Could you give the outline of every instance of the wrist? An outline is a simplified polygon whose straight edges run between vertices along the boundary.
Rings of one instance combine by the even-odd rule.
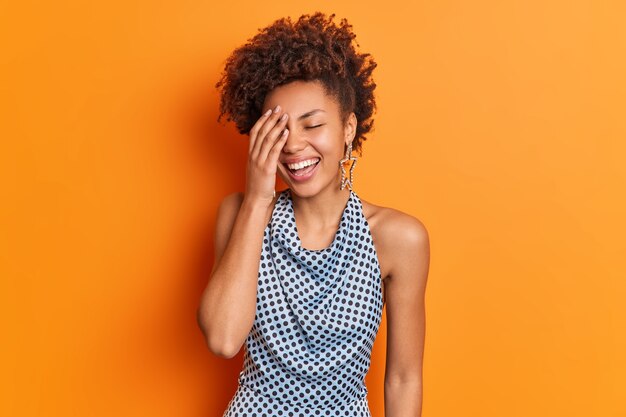
[[[268,210],[271,206],[274,198],[252,197],[245,194],[242,203],[242,210],[244,210],[251,214],[257,212],[264,212]]]

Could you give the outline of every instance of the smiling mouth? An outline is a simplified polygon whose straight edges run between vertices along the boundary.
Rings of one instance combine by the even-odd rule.
[[[296,176],[302,176],[307,174],[313,170],[319,163],[322,159],[318,159],[317,162],[314,163],[303,168],[296,169],[292,169],[287,166],[287,164],[283,164],[284,167],[291,173]]]

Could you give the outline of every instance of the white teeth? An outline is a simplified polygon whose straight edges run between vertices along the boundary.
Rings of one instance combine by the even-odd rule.
[[[320,158],[315,158],[303,161],[293,164],[287,164],[288,168],[292,169],[293,170],[300,169],[313,164],[317,162]]]

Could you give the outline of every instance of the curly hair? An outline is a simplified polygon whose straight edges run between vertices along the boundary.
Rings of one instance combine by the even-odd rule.
[[[372,72],[377,65],[370,54],[356,52],[357,43],[351,26],[344,17],[338,26],[334,21],[335,13],[328,16],[321,12],[302,15],[295,23],[288,17],[279,19],[262,29],[242,46],[236,49],[227,59],[220,79],[215,86],[221,93],[218,123],[225,114],[228,122],[233,120],[240,134],[248,134],[260,116],[265,97],[274,88],[295,80],[320,81],[326,92],[334,97],[339,104],[343,122],[352,111],[357,117],[357,127],[353,145],[355,151],[362,154],[362,142],[373,128],[372,116],[376,108],[374,96],[375,83],[372,78]]]

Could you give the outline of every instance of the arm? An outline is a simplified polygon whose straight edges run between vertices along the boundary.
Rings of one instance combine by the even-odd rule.
[[[274,190],[279,156],[289,132],[285,128],[288,117],[287,113],[280,114],[280,105],[273,110],[268,109],[258,120],[250,131],[249,151],[246,175],[246,193],[233,193],[224,199],[218,211],[215,239],[215,258],[210,280],[202,295],[197,314],[198,323],[205,336],[209,349],[217,355],[229,358],[235,356],[240,349],[249,333],[254,322],[256,310],[257,284],[264,229],[273,206],[273,198],[269,197]]]
[[[397,212],[393,215],[396,221],[387,222],[386,248],[390,261],[390,278],[386,288],[387,306],[387,353],[384,385],[385,417],[420,417],[422,410],[422,372],[425,330],[425,291],[429,267],[430,249],[428,233],[423,224],[416,218]]]
[[[215,257],[210,279],[202,295],[197,314],[198,323],[204,335],[210,350],[218,356],[230,358],[236,355],[245,341],[254,321],[256,311],[257,281],[264,229],[268,214],[268,207],[247,201],[241,193],[234,193],[223,199],[218,211],[215,235]]]

